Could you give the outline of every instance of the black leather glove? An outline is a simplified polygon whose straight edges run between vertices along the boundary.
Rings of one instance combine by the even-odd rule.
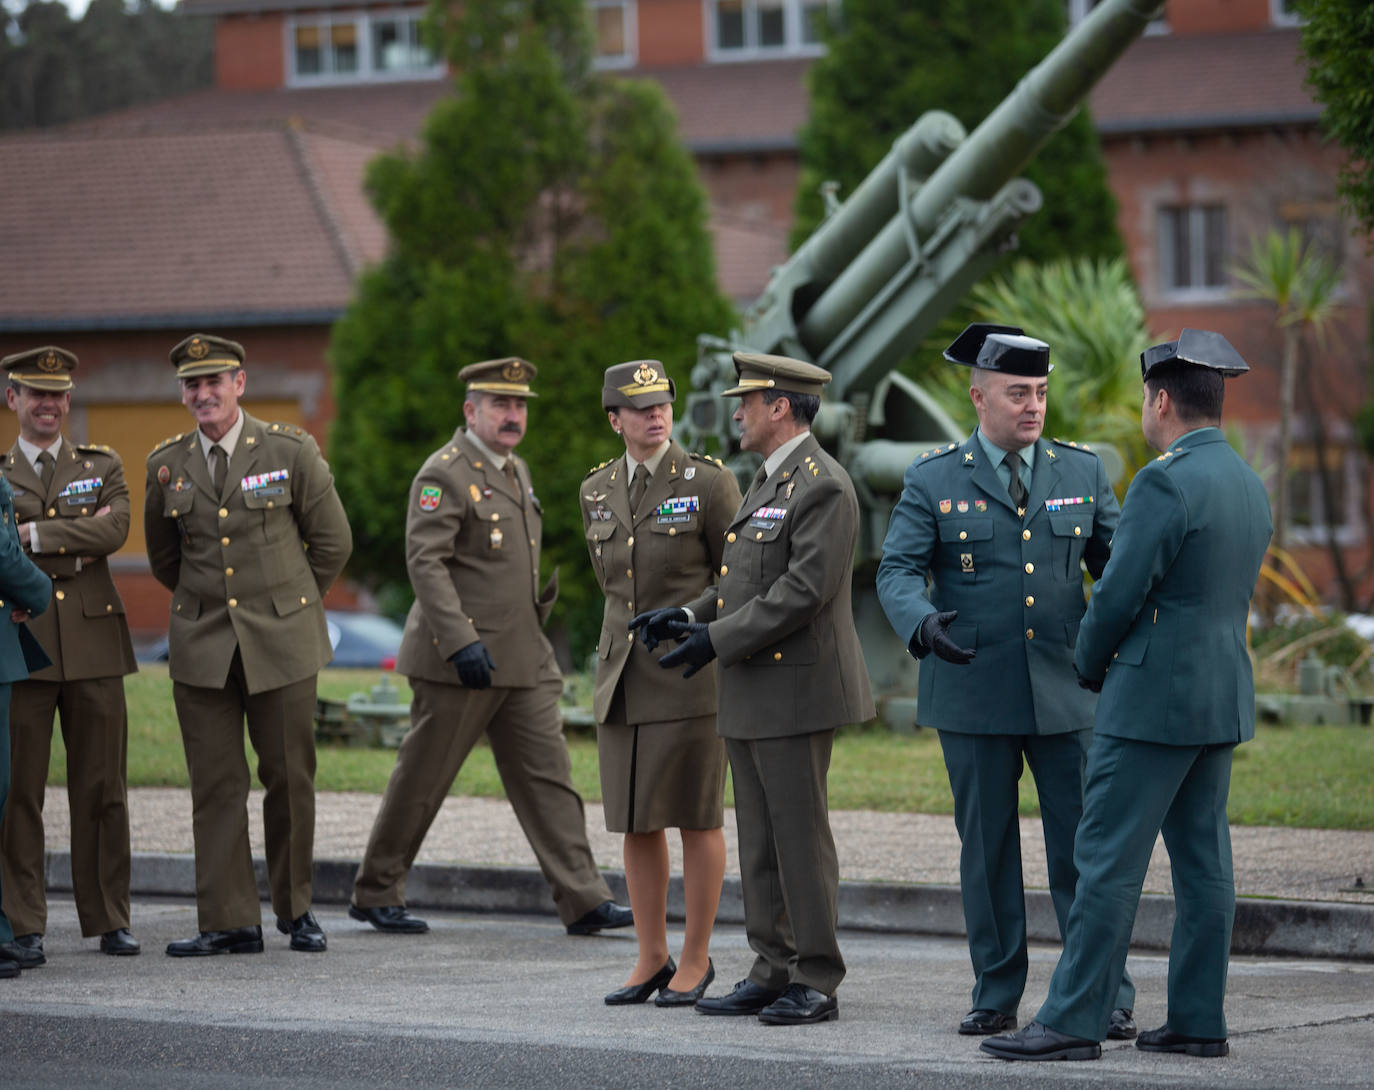
[[[480,639],[456,652],[450,659],[456,669],[461,682],[466,687],[472,689],[488,689],[492,683],[491,673],[496,667],[484,643]]]
[[[670,638],[682,638],[687,634],[689,623],[687,611],[680,607],[670,607],[642,612],[631,619],[628,626],[631,631],[641,628],[640,637],[647,649],[654,650],[659,643]]]
[[[957,617],[957,611],[947,611],[927,615],[920,628],[920,638],[923,645],[928,648],[938,657],[953,664],[966,665],[976,657],[976,650],[972,648],[961,648],[948,636],[948,628]]]
[[[678,647],[664,655],[659,661],[659,665],[664,668],[671,668],[683,664],[690,666],[681,676],[688,678],[717,657],[709,635],[707,623],[696,622],[686,626],[684,641]]]
[[[1101,693],[1103,681],[1099,680],[1095,681],[1086,678],[1079,673],[1075,666],[1075,671],[1079,687],[1090,691],[1094,693]]]

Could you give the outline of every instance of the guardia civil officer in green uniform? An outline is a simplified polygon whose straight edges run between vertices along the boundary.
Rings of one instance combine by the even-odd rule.
[[[148,457],[144,528],[151,571],[170,591],[169,670],[191,783],[199,934],[168,944],[167,954],[182,957],[262,951],[261,912],[250,849],[246,804],[251,781],[242,743],[245,719],[265,793],[263,808],[267,868],[276,923],[294,950],[317,952],[326,949],[326,938],[311,911],[314,816],[314,723],[317,673],[332,657],[322,600],[352,551],[351,531],[327,464],[310,434],[295,425],[260,422],[238,405],[246,384],[243,346],[220,337],[196,333],[177,344],[170,352],[184,403],[198,426],[159,445]]]
[[[110,955],[135,955],[141,948],[130,932],[130,841],[126,783],[127,720],[123,676],[137,670],[124,610],[106,558],[126,544],[130,522],[130,504],[121,457],[107,446],[73,443],[62,434],[70,409],[76,356],[60,347],[46,346],[0,360],[10,380],[5,396],[19,423],[19,436],[3,463],[14,493],[21,545],[54,583],[54,606],[30,623],[53,665],[14,685],[11,696],[12,790],[0,840],[0,864],[4,873],[6,909],[20,942],[42,956],[47,917],[43,812],[54,717],[59,715],[66,756],[73,892],[83,936],[100,936],[100,950]]]
[[[411,728],[403,741],[356,877],[350,915],[388,933],[424,933],[429,925],[405,908],[405,878],[471,747],[486,735],[506,794],[553,893],[558,912],[570,935],[632,924],[631,910],[615,903],[587,842],[583,803],[572,784],[570,762],[558,704],[563,684],[551,645],[541,631],[557,596],[556,573],[542,589],[538,578],[543,509],[532,488],[528,467],[513,451],[525,434],[535,366],[512,356],[468,365],[457,376],[467,385],[463,408],[466,425],[427,459],[412,482],[406,517],[406,563],[414,595],[396,664],[412,688]]]
[[[1028,966],[1017,787],[1025,763],[1032,769],[1039,795],[1052,900],[1062,935],[1076,884],[1072,842],[1080,815],[1085,757],[1090,742],[1094,697],[1076,686],[1072,665],[1074,643],[1085,608],[1083,568],[1096,578],[1103,570],[1120,512],[1100,458],[1080,444],[1042,438],[1051,360],[1049,346],[1010,326],[973,324],[945,352],[946,359],[972,368],[970,394],[979,422],[969,439],[924,453],[907,469],[901,498],[893,511],[876,580],[880,600],[896,632],[921,662],[917,720],[938,730],[955,802],[956,825],[961,839],[961,893],[975,979],[971,1009],[958,1027],[961,1034],[984,1035],[1014,1028]],[[1124,977],[1114,1005],[1112,1036],[1133,1037],[1133,987]]]
[[[658,990],[657,1006],[691,1006],[715,977],[708,948],[724,874],[723,798],[726,762],[724,746],[716,731],[716,669],[708,664],[690,680],[658,669],[657,657],[627,631],[635,612],[671,606],[694,597],[714,581],[725,544],[725,532],[742,499],[734,475],[715,460],[684,450],[672,437],[675,385],[658,360],[641,360],[614,365],[605,371],[602,399],[611,427],[625,442],[625,453],[592,471],[582,485],[581,504],[588,551],[606,601],[599,645],[594,708],[598,723],[599,764],[607,829],[623,833],[626,882],[637,925],[638,959],[625,986],[605,997],[608,1004],[640,1003]],[[668,955],[665,912],[669,875],[667,827],[681,830],[686,931],[679,963]]]
[[[835,730],[875,716],[870,686],[851,612],[851,578],[860,511],[849,475],[821,447],[810,430],[831,373],[804,361],[764,354],[734,353],[739,382],[724,395],[739,397],[740,446],[765,458],[750,490],[728,526],[718,583],[682,609],[663,609],[636,617],[649,643],[673,636],[686,640],[659,661],[664,668],[687,664],[686,677],[718,657],[720,665],[718,731],[726,741],[734,788],[746,932],[757,957],[749,974],[726,995],[699,999],[696,1011],[711,1015],[756,1015],[767,1024],[806,1024],[838,1018],[836,990],[846,971],[836,939],[838,864],[828,818],[827,777]]]
[[[51,662],[25,625],[28,619],[43,612],[48,607],[52,592],[52,580],[23,553],[17,532],[11,488],[4,475],[0,475],[0,821],[4,818],[10,783],[10,691],[13,683],[27,678],[31,672],[47,667]],[[0,978],[16,977],[23,968],[31,968],[43,964],[44,959],[40,951],[16,944],[14,931],[2,907],[0,907]],[[3,888],[0,888],[0,905],[3,905]]]
[[[1101,691],[1088,763],[1084,810],[1074,850],[1080,876],[1059,962],[1036,1020],[1015,1034],[987,1039],[980,1047],[1008,1060],[1098,1059],[1116,984],[1124,965],[1148,860],[1161,831],[1170,857],[1176,912],[1169,957],[1167,1021],[1137,1038],[1138,1049],[1212,1057],[1228,1054],[1224,1001],[1234,910],[1234,889],[1227,808],[1233,747],[1254,737],[1254,686],[1245,634],[1250,602],[1273,527],[1265,487],[1220,431],[1225,379],[1249,368],[1220,333],[1183,329],[1178,340],[1154,346],[1142,354],[1144,437],[1161,455],[1136,473],[1125,500],[1111,555],[1080,628],[1074,661],[1084,685]]]

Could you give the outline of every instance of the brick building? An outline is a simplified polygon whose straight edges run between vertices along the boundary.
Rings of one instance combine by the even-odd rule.
[[[423,4],[317,0],[182,0],[182,9],[215,18],[215,86],[54,130],[0,138],[0,250],[0,354],[52,340],[81,356],[71,432],[118,448],[128,463],[137,516],[129,547],[115,562],[135,628],[151,632],[165,626],[166,597],[147,577],[140,524],[143,455],[159,439],[186,427],[165,351],[187,332],[201,328],[242,339],[249,354],[248,408],[259,416],[300,422],[324,440],[333,405],[324,353],[330,325],[345,309],[357,271],[384,253],[386,233],[361,192],[362,169],[373,154],[414,138],[431,107],[449,88],[444,67],[425,51],[415,33]],[[1327,346],[1321,390],[1329,409],[1326,458],[1341,485],[1332,512],[1312,484],[1313,438],[1300,425],[1294,497],[1298,538],[1333,524],[1356,564],[1367,552],[1368,473],[1342,413],[1368,395],[1367,291],[1373,266],[1341,220],[1334,189],[1341,154],[1318,134],[1319,109],[1303,86],[1296,28],[1283,0],[1171,0],[1164,15],[1103,80],[1091,100],[1131,261],[1155,331],[1163,338],[1185,325],[1222,329],[1256,367],[1256,375],[1234,386],[1229,410],[1264,463],[1273,440],[1278,341],[1268,309],[1233,297],[1230,266],[1248,252],[1250,236],[1287,222],[1322,240],[1346,271],[1341,310]],[[831,0],[587,0],[597,33],[598,66],[658,80],[678,110],[680,136],[695,158],[708,193],[720,284],[737,301],[750,300],[784,256],[798,171],[796,134],[806,115],[805,73],[822,48],[817,27],[839,5]],[[1331,578],[1321,549],[1302,556],[1320,580]],[[1067,0],[1070,20],[1082,19],[1093,0]],[[13,417],[0,413],[0,443],[12,442]]]

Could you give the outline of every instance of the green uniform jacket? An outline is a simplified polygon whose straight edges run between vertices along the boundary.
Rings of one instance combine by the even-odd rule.
[[[742,500],[734,475],[715,460],[686,452],[673,440],[648,484],[636,519],[631,515],[625,457],[618,457],[591,472],[582,484],[581,505],[587,546],[597,578],[606,600],[599,643],[594,709],[598,722],[605,722],[618,684],[623,685],[626,723],[634,724],[717,714],[716,671],[712,666],[685,680],[679,671],[662,671],[656,661],[674,645],[662,642],[652,653],[628,631],[629,620],[638,612],[675,606],[698,594],[713,581],[722,558],[726,530]]]
[[[761,488],[752,491],[729,524],[718,583],[689,605],[698,620],[710,622],[709,633],[720,664],[717,733],[731,739],[775,738],[811,733],[869,720],[875,715],[869,680],[852,615],[851,585],[859,512],[852,483],[842,467],[809,435]]]
[[[26,679],[30,673],[49,665],[48,658],[25,624],[13,624],[8,612],[16,607],[26,609],[35,617],[47,609],[52,593],[52,582],[23,552],[18,539],[11,486],[4,476],[0,474],[0,612],[0,685]],[[0,799],[8,791],[9,755],[6,751],[3,761],[5,777],[0,786]],[[8,700],[0,713],[8,725]]]
[[[1039,439],[1025,517],[1020,517],[975,433],[961,445],[955,443],[921,455],[906,471],[902,495],[892,515],[876,580],[880,601],[895,631],[922,662],[918,686],[918,721],[939,730],[978,734],[1049,734],[1081,730],[1091,727],[1095,695],[1078,687],[1073,669],[1073,649],[1086,605],[1081,565],[1097,578],[1104,569],[1120,511],[1099,457],[1082,445]],[[949,635],[958,646],[976,648],[977,657],[966,666],[947,663],[912,642],[924,619],[933,612],[959,610]]]
[[[239,649],[250,694],[271,690],[312,677],[332,656],[321,599],[351,554],[351,531],[327,464],[310,434],[295,425],[264,423],[244,413],[244,425],[229,464],[223,494],[216,496],[196,430],[164,442],[149,455],[144,526],[152,574],[173,592],[169,635],[171,679],[189,685],[219,689],[225,685],[235,650]]]
[[[531,688],[540,682],[553,654],[541,629],[558,594],[556,572],[541,592],[538,585],[543,509],[532,491],[528,468],[518,457],[511,455],[518,481],[515,487],[459,429],[450,442],[429,456],[412,483],[406,520],[406,563],[415,598],[407,619],[396,668],[403,675],[451,685],[461,684],[449,657],[480,638],[496,664],[491,685],[500,688]]]
[[[29,627],[54,664],[32,675],[32,680],[59,681],[121,676],[137,671],[123,604],[112,579],[107,558],[126,543],[130,521],[130,503],[121,458],[107,446],[74,445],[64,437],[47,490],[16,444],[8,453],[5,470],[14,492],[15,517],[18,523],[36,522],[41,553],[32,555],[33,562],[54,580],[54,606],[32,621]],[[29,550],[28,533],[21,537],[22,548]],[[96,510],[109,506],[109,514],[97,517]]]
[[[1249,605],[1273,525],[1267,495],[1259,478],[1229,445],[1220,429],[1208,427],[1189,432],[1136,474],[1129,489],[1109,563],[1096,588],[1081,630],[1074,660],[1083,677],[1104,681],[1094,726],[1096,733],[1167,745],[1213,745],[1246,741],[1254,735],[1254,686],[1245,634]]]

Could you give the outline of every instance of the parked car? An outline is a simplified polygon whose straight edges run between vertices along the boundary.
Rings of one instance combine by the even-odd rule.
[[[328,666],[342,668],[366,668],[393,669],[404,629],[397,622],[380,614],[348,611],[326,610],[327,629],[334,654]],[[168,638],[164,636],[149,644],[137,649],[137,660],[143,662],[165,662],[168,658]]]

